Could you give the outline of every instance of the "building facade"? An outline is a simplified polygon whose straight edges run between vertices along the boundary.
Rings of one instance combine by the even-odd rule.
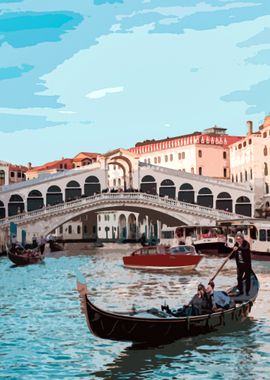
[[[269,171],[270,167],[270,116],[265,118],[265,119],[263,124],[259,126],[258,130],[254,132],[253,129],[253,125],[252,121],[247,121],[247,135],[240,140],[230,145],[231,171],[231,181],[238,183],[248,183],[251,189],[253,189],[255,193],[255,200],[258,208],[269,207],[270,197],[270,175]]]
[[[3,186],[19,182],[25,181],[26,177],[25,173],[27,172],[27,167],[21,165],[17,165],[3,161],[0,161],[0,187]]]
[[[189,135],[175,137],[162,140],[151,140],[136,144],[135,147],[129,149],[130,151],[139,155],[140,159],[146,163],[152,164],[200,175],[223,179],[230,179],[230,166],[229,145],[243,138],[239,136],[230,136],[226,134],[226,129],[220,128],[216,127],[207,129],[202,132],[195,132]]]

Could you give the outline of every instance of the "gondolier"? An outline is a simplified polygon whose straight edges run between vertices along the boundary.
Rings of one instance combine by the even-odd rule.
[[[245,290],[247,297],[249,294],[252,269],[251,266],[251,257],[250,246],[248,242],[244,238],[243,234],[241,232],[237,232],[235,239],[235,244],[233,249],[235,253],[235,257],[237,266],[237,280],[238,284],[237,286],[240,294],[243,294],[243,282],[245,279]]]

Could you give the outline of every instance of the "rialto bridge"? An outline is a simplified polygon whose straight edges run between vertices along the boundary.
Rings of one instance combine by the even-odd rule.
[[[237,184],[157,166],[141,163],[136,155],[123,149],[119,149],[106,154],[96,163],[79,168],[3,187],[0,193],[0,243],[7,239],[7,233],[10,222],[16,223],[20,229],[26,229],[28,241],[35,230],[44,235],[49,233],[65,223],[86,213],[94,215],[101,211],[108,210],[127,210],[153,216],[168,225],[191,224],[208,224],[220,219],[230,219],[242,215],[253,216],[254,194],[246,184]]]

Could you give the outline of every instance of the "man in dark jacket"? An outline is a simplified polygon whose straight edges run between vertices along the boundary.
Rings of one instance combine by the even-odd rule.
[[[238,232],[236,235],[234,248],[237,267],[237,278],[238,284],[239,294],[243,294],[243,280],[245,279],[246,283],[245,290],[247,295],[249,295],[252,268],[251,267],[251,257],[250,246],[248,242],[244,238],[242,233]]]

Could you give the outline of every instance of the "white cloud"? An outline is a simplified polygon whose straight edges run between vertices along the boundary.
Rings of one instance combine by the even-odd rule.
[[[123,92],[124,88],[123,86],[119,86],[117,87],[113,87],[96,90],[91,92],[86,95],[87,98],[92,99],[97,99],[105,97],[108,94],[114,93],[118,93]]]

